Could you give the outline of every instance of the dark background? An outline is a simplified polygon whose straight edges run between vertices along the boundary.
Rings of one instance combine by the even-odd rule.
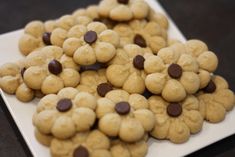
[[[217,54],[220,60],[219,66],[217,73],[222,75],[229,81],[231,89],[235,90],[235,75],[233,67],[235,67],[235,1],[233,0],[160,0],[160,2],[163,6],[187,39],[196,38],[200,39],[206,42],[211,50]],[[28,22],[36,19],[43,20],[54,19],[67,13],[70,13],[77,8],[86,6],[89,4],[96,3],[100,0],[72,0],[68,1],[62,0],[0,0],[0,34],[22,28]],[[0,99],[0,157],[22,157],[31,156],[30,152],[25,144],[23,139],[5,106],[4,102]],[[235,135],[234,135],[194,153],[189,156],[194,157],[195,156],[206,157],[216,156],[219,157],[230,157],[235,156]]]

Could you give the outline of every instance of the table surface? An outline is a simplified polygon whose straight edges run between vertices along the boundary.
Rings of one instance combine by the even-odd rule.
[[[222,75],[229,81],[231,90],[235,90],[235,74],[233,70],[235,66],[235,18],[235,0],[166,0],[159,0],[176,24],[186,37],[188,39],[196,38],[205,41],[208,45],[210,49],[216,53],[220,60],[219,67],[216,73]],[[55,19],[67,13],[70,13],[77,8],[84,7],[90,4],[96,4],[100,0],[80,0],[72,1],[56,0],[45,1],[39,0],[0,0],[0,34],[18,29],[23,28],[27,22],[37,19],[42,20]],[[2,99],[0,97],[0,157],[23,157],[32,156],[5,105]],[[223,157],[234,156],[235,152],[235,135],[234,135],[189,155],[191,157],[197,156],[204,157],[213,157],[211,156]]]

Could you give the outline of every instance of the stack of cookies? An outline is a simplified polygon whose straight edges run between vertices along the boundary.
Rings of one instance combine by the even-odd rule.
[[[37,140],[43,145],[48,146],[53,157],[120,157],[143,157],[147,155],[148,147],[147,142],[149,136],[161,140],[168,140],[174,143],[183,143],[189,140],[191,134],[195,134],[202,130],[204,120],[214,124],[223,121],[227,112],[231,110],[235,103],[234,93],[230,90],[227,82],[223,77],[214,74],[218,64],[218,57],[210,51],[205,43],[199,40],[190,40],[183,42],[168,38],[168,21],[165,16],[152,10],[144,0],[102,0],[99,5],[94,5],[84,9],[79,9],[69,15],[65,15],[56,20],[52,20],[44,22],[38,21],[33,21],[27,24],[19,41],[19,50],[26,57],[15,62],[5,64],[0,67],[0,85],[2,90],[9,94],[15,94],[18,99],[23,102],[29,102],[35,98],[39,99],[35,113],[32,119]]]

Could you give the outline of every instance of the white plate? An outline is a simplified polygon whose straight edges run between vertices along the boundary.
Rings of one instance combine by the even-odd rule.
[[[235,117],[235,109],[232,112],[228,113],[224,122],[217,124],[213,124],[205,123],[202,131],[198,134],[191,136],[190,140],[186,143],[178,145],[171,143],[167,141],[160,141],[153,139],[149,139],[149,152],[147,157],[170,157],[183,156],[193,152],[211,144],[235,133],[235,127],[234,123]],[[32,116],[35,110],[37,100],[26,104],[19,101],[14,96],[6,94],[1,91],[1,94],[9,110],[19,129],[32,153],[36,157],[50,157],[49,149],[39,144],[36,140],[34,136],[34,128],[32,124]],[[18,30],[10,33],[4,34],[0,36],[0,64],[17,60],[23,57],[19,52],[18,47],[18,40],[21,34],[22,34],[22,30]],[[177,28],[174,23],[170,19],[170,26],[169,33],[171,37],[176,38],[182,41],[185,41],[185,39],[181,33]],[[154,0],[146,0],[154,10],[162,12],[166,14],[165,12],[159,4],[159,3]]]

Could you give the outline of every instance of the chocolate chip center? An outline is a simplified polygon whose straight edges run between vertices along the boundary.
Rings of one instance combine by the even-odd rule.
[[[51,39],[50,41],[51,33],[49,32],[45,32],[42,37],[44,44],[49,45],[51,45]]]
[[[202,90],[207,93],[211,93],[215,92],[216,88],[216,84],[211,80],[210,80],[206,87]]]
[[[133,63],[134,67],[141,70],[144,69],[144,64],[145,58],[143,56],[139,55],[135,56],[135,58],[133,59]]]
[[[88,148],[82,147],[84,146],[79,146],[79,147],[75,149],[73,153],[73,157],[89,157],[89,153],[87,149]]]
[[[181,115],[182,111],[182,106],[180,104],[176,103],[170,103],[167,107],[167,114],[172,117],[177,117]]]
[[[57,75],[61,73],[62,71],[62,66],[60,62],[56,60],[51,60],[48,65],[48,68],[51,73]]]
[[[141,35],[137,34],[138,35],[135,35],[134,39],[134,43],[139,46],[142,47],[147,47],[146,41],[145,40]]]
[[[72,101],[69,99],[64,98],[66,99],[62,99],[59,101],[58,102],[56,107],[58,111],[62,112],[66,112],[66,111],[70,110],[70,109],[72,106]]]
[[[168,68],[168,74],[173,78],[177,79],[181,77],[182,75],[182,71],[183,71],[180,65],[176,64],[171,64]]]
[[[118,2],[119,3],[124,4],[128,4],[129,2],[129,0],[117,0]]]
[[[22,79],[26,70],[25,66],[24,68],[21,69],[21,73]]]
[[[130,111],[130,106],[128,102],[123,102],[125,101],[121,102],[120,102],[115,105],[115,109],[118,114],[123,115],[128,114]]]
[[[97,39],[97,33],[94,31],[88,31],[84,36],[84,41],[89,44],[90,44],[94,43]]]
[[[112,85],[108,83],[102,83],[98,85],[97,88],[97,93],[102,97],[104,97],[109,91],[113,90]]]

